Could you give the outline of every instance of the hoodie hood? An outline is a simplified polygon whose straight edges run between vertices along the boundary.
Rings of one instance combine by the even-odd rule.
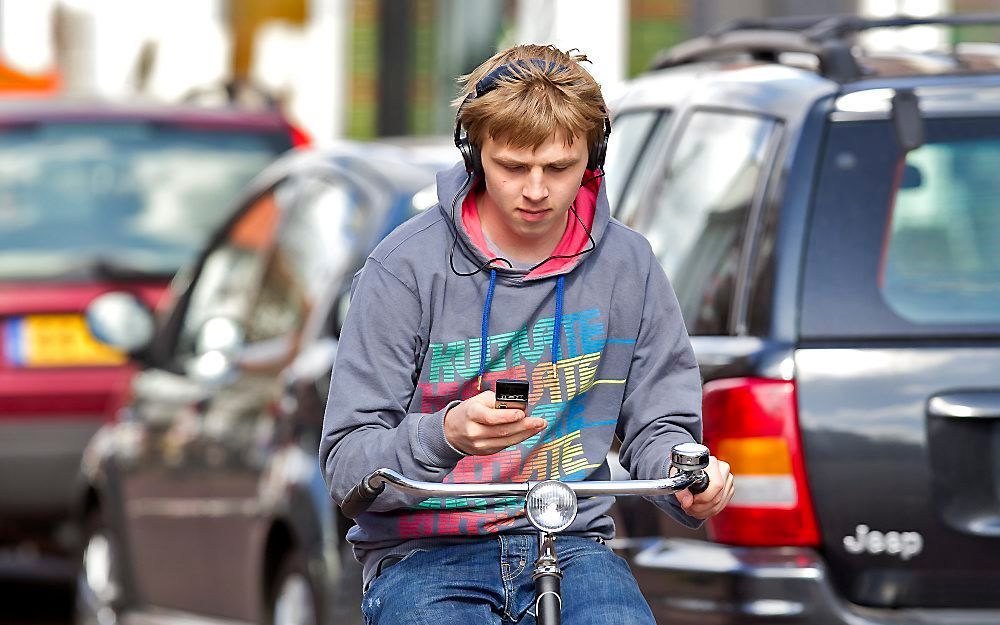
[[[458,240],[455,252],[455,262],[457,268],[460,256],[466,259],[464,271],[470,271],[483,265],[494,256],[489,250],[483,233],[475,196],[469,191],[476,188],[475,181],[470,181],[462,162],[449,169],[441,172],[437,176],[439,208],[446,217]],[[610,208],[603,182],[603,175],[593,171],[587,171],[584,178],[588,183],[580,187],[573,204],[579,220],[570,213],[566,230],[551,256],[572,256],[590,247],[590,236],[594,241],[594,246],[599,245],[610,221]],[[526,281],[568,274],[589,256],[588,252],[571,258],[559,258],[553,259],[527,273],[522,270],[512,269],[501,263],[493,266],[499,273],[517,276]],[[587,229],[591,232],[588,238]]]

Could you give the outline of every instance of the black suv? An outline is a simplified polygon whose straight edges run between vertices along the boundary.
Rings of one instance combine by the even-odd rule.
[[[1000,623],[1000,48],[960,44],[946,54],[861,55],[854,40],[863,31],[933,23],[951,27],[1000,23],[997,16],[875,20],[846,17],[734,23],[667,51],[649,73],[630,83],[614,106],[615,141],[608,176],[616,217],[647,236],[676,290],[704,375],[705,440],[731,466],[738,482],[735,501],[700,534],[662,538],[633,556],[633,568],[662,623]]]

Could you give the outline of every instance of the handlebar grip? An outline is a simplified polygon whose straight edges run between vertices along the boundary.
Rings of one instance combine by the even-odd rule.
[[[384,483],[377,488],[370,487],[367,479],[365,479],[351,489],[341,505],[341,512],[348,518],[355,519],[361,514],[366,511],[382,491],[386,488]]]
[[[702,476],[691,484],[688,488],[689,492],[695,495],[702,493],[708,488],[710,481],[707,473],[702,473]]]

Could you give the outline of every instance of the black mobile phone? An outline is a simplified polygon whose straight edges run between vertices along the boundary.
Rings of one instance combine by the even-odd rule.
[[[529,391],[529,382],[522,380],[501,379],[496,381],[495,385],[496,405],[496,409],[519,409],[526,412],[527,408]]]

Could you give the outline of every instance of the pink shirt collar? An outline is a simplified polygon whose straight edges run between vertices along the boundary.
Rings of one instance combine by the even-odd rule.
[[[586,171],[584,176],[590,179],[587,185],[581,187],[574,201],[574,207],[581,220],[577,219],[570,213],[563,236],[551,256],[569,256],[584,250],[589,244],[588,230],[592,230],[596,209],[596,202],[600,181],[597,172]],[[465,197],[462,207],[462,223],[471,240],[487,259],[493,256],[486,242],[483,232],[476,199],[476,194],[473,190]],[[525,278],[538,278],[565,272],[583,258],[582,254],[573,258],[561,258],[552,260],[528,273]],[[586,230],[580,222],[586,223]]]

